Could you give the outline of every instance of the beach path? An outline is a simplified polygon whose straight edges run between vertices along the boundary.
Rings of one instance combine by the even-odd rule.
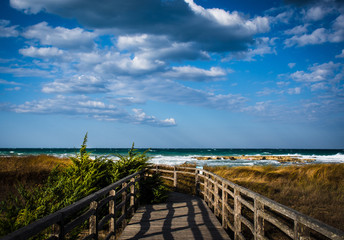
[[[180,193],[172,192],[169,196],[167,202],[162,204],[148,205],[139,208],[129,223],[120,237],[121,240],[136,239],[186,239],[201,239],[199,240],[214,239],[219,240],[226,239],[230,239],[229,237],[215,216],[207,206],[204,201],[197,197]]]

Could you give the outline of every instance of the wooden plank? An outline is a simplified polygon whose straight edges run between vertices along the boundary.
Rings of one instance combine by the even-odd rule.
[[[204,201],[197,197],[179,193],[171,193],[167,202],[163,204],[149,205],[139,208],[134,216],[121,235],[119,240],[136,239],[220,239],[230,239],[215,216],[206,205]]]

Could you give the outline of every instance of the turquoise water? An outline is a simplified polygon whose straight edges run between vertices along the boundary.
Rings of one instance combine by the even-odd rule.
[[[243,159],[234,161],[228,160],[195,160],[195,157],[200,156],[230,156],[253,155],[269,155],[292,156],[296,156],[300,158],[314,158],[316,163],[344,163],[344,149],[215,149],[211,148],[193,149],[154,148],[148,151],[147,155],[151,157],[151,163],[166,164],[172,165],[186,163],[195,163],[200,166],[206,165],[225,165],[229,166],[256,165],[265,165],[269,164],[276,165],[280,165],[280,163],[276,161],[262,160],[258,161],[246,160]],[[0,156],[14,156],[35,155],[44,154],[62,157],[76,156],[74,155],[80,150],[76,148],[0,148]],[[116,159],[116,154],[125,155],[129,149],[125,148],[87,148],[93,157],[104,155],[114,159]],[[148,149],[138,149],[143,152]]]

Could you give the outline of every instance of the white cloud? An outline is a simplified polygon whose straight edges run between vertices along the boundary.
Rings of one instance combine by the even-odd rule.
[[[335,42],[335,43],[344,41],[344,15],[341,15],[337,17],[333,25],[333,30],[329,35],[329,41],[331,42]]]
[[[172,67],[171,71],[165,73],[164,76],[175,78],[180,80],[203,81],[207,81],[220,80],[227,75],[227,72],[223,69],[219,67],[212,67],[208,70],[203,69],[191,66],[181,66],[177,67]]]
[[[303,46],[311,44],[320,44],[325,42],[328,41],[328,33],[326,29],[324,28],[320,28],[315,30],[310,34],[304,34],[300,36],[294,36],[291,38],[285,40],[285,43],[286,47],[290,47],[295,45],[299,46]]]
[[[10,25],[10,21],[2,19],[0,19],[0,37],[17,37],[19,35],[19,31],[17,30],[18,26],[7,26]]]
[[[299,35],[307,33],[308,31],[309,24],[304,24],[306,25],[300,25],[295,27],[291,29],[286,30],[284,33],[287,35]]]
[[[293,73],[289,76],[294,80],[298,82],[311,82],[309,83],[315,82],[328,81],[334,78],[337,74],[337,70],[342,67],[344,67],[340,64],[338,63],[328,62],[330,63],[326,63],[319,65],[312,65],[314,66],[308,68],[308,72],[302,71],[298,71],[294,73]]]
[[[73,50],[77,49],[90,50],[95,46],[94,42],[94,38],[98,36],[95,33],[83,30],[84,29],[78,28],[69,29],[62,27],[57,27],[53,28],[49,26],[47,22],[42,22],[35,25],[28,27],[23,34],[24,37],[30,39],[37,39],[42,45],[46,45]]]
[[[264,17],[257,17],[251,20],[247,20],[242,17],[237,11],[231,13],[222,9],[215,8],[211,9],[206,9],[196,4],[195,4],[193,0],[185,0],[189,5],[192,10],[197,14],[201,15],[207,18],[212,21],[215,21],[221,25],[228,26],[239,26],[245,28],[249,32],[266,32],[270,30],[268,18]]]
[[[305,20],[310,21],[318,21],[324,18],[328,13],[332,11],[332,9],[327,7],[323,5],[316,5],[318,6],[314,6],[308,9],[307,10],[305,13]]]
[[[135,109],[135,108],[131,110],[134,112],[134,117],[133,115],[134,122],[136,122],[140,124],[154,125],[163,126],[175,126],[176,124],[176,122],[174,118],[170,118],[162,120],[158,120],[155,116],[149,116],[141,109]]]
[[[271,21],[276,24],[280,23],[281,22],[285,24],[288,24],[291,18],[293,17],[294,13],[293,9],[289,8],[288,9],[282,12],[277,14],[275,17],[271,17]]]
[[[37,58],[49,58],[61,56],[64,54],[64,51],[59,49],[55,47],[44,47],[38,48],[31,46],[30,47],[21,49],[19,51],[22,55]]]
[[[332,26],[327,29],[323,27],[315,29],[312,33],[308,34],[307,29],[310,25],[297,26],[292,29],[285,31],[285,34],[290,35],[295,35],[285,40],[284,43],[286,47],[299,46],[299,47],[309,45],[321,44],[327,42],[336,43],[344,41],[344,15],[339,15],[333,22]]]
[[[270,29],[268,18],[259,16],[249,19],[243,15],[237,12],[228,12],[221,9],[206,9],[198,5],[191,0],[186,1],[178,0],[165,1],[163,0],[151,0],[144,2],[140,0],[134,0],[124,3],[118,1],[106,0],[102,2],[96,2],[92,0],[56,1],[34,0],[36,1],[24,0],[10,0],[11,6],[19,10],[23,10],[27,13],[37,13],[40,11],[44,11],[66,17],[75,19],[81,24],[89,29],[101,30],[106,29],[107,31],[117,35],[137,35],[146,34],[162,36],[167,36],[168,39],[179,43],[192,43],[197,46],[198,50],[220,52],[232,50],[244,50],[251,42],[255,34],[269,31]],[[61,29],[56,28],[55,31],[61,31]],[[77,32],[77,28],[70,31]],[[41,37],[41,41],[46,40],[45,38]],[[40,24],[39,28],[45,28]]]

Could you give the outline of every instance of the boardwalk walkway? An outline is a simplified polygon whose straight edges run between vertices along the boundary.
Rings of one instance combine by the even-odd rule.
[[[136,239],[160,239],[177,240],[181,239],[186,240],[191,239],[204,240],[217,239],[215,240],[230,239],[214,215],[206,205],[200,198],[184,194],[174,192],[169,195],[168,203],[152,205],[147,205],[139,208],[125,229],[120,238],[120,240]]]

